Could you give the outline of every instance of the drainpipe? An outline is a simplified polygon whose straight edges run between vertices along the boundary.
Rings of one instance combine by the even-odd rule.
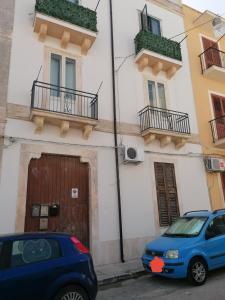
[[[114,50],[114,40],[113,21],[112,0],[109,0],[110,6],[110,19],[111,39],[111,49],[112,69],[112,79],[113,99],[113,108],[114,128],[114,140],[115,152],[116,170],[117,190],[118,206],[119,222],[119,226],[120,246],[120,258],[122,263],[126,262],[125,261],[124,259],[123,238],[122,215],[121,208],[121,201],[120,180],[119,159],[118,149],[117,130],[117,115],[116,102],[115,81],[115,71]]]

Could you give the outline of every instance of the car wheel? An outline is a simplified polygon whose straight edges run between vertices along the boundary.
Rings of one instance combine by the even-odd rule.
[[[188,275],[187,277],[190,283],[194,285],[199,286],[204,284],[207,278],[207,272],[208,274],[207,267],[207,266],[203,259],[197,257],[195,258],[194,258],[190,261],[188,269]]]
[[[84,289],[78,286],[74,285],[70,285],[60,290],[56,297],[55,296],[54,300],[88,300],[88,298],[87,294],[84,290]]]

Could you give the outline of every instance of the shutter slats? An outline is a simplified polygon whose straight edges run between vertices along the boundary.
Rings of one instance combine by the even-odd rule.
[[[160,226],[164,227],[170,225],[170,223],[175,221],[179,215],[179,210],[177,192],[175,175],[174,166],[173,164],[163,163],[159,163],[154,163],[156,183],[157,197],[159,214],[159,218]]]

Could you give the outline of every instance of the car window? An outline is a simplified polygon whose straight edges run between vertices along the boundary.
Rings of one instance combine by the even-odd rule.
[[[13,242],[11,260],[11,267],[15,267],[33,263],[35,263],[52,259],[60,257],[61,255],[60,247],[58,241],[57,241],[53,239],[45,239],[41,238],[43,239],[20,240],[15,241]]]
[[[0,242],[0,257],[1,259],[3,245],[3,242]]]
[[[220,235],[224,235],[225,233],[225,216],[218,216],[210,223],[206,231],[206,234],[212,237]]]
[[[177,219],[168,229],[165,233],[164,236],[176,236],[174,237],[181,236],[196,236],[199,234],[203,227],[207,219],[207,217],[201,217],[197,216],[195,217],[182,217]]]

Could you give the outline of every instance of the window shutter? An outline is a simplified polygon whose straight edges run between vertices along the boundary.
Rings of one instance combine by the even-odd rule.
[[[218,44],[211,40],[207,39],[203,37],[202,38],[202,39],[204,50],[206,50],[204,55],[205,59],[206,68],[208,68],[213,65],[220,66],[221,68],[222,64],[219,51],[218,50]],[[211,49],[207,50],[207,49],[211,47],[212,47]]]
[[[156,183],[157,196],[159,215],[159,221],[161,228],[169,225],[176,220],[179,215],[179,211],[177,194],[176,183],[174,168],[174,164],[160,163],[154,163]]]
[[[145,5],[141,13],[141,20],[142,30],[147,31],[148,31],[148,18],[147,5]]]

